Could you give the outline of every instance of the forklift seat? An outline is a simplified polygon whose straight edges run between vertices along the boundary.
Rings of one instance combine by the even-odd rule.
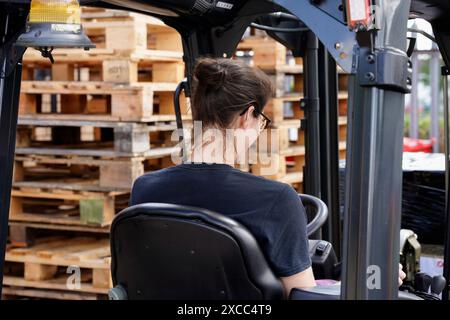
[[[110,299],[181,300],[234,300],[239,299],[262,300],[277,300],[286,298],[281,282],[273,273],[252,234],[241,224],[223,215],[202,208],[160,203],[147,203],[133,206],[125,209],[115,217],[111,229],[111,253],[112,257],[111,268],[114,287],[110,292]],[[327,209],[324,214],[318,215],[312,221],[320,227],[326,219]],[[310,204],[314,197],[301,195],[303,201]],[[318,230],[309,228],[307,233]],[[320,204],[326,207],[323,202],[317,199]]]

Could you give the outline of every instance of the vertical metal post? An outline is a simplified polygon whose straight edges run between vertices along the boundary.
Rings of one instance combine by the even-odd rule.
[[[0,297],[2,288],[3,276],[3,272],[6,244],[7,239],[10,198],[12,182],[13,167],[15,146],[15,141],[17,121],[22,67],[21,63],[17,64],[13,72],[7,75],[8,54],[0,49],[0,76],[0,170]],[[14,23],[9,19],[13,16],[8,15],[4,24],[0,26],[1,37],[0,42],[0,47],[5,44],[9,30],[10,24]]]
[[[434,42],[433,45],[430,57],[430,75],[431,97],[431,104],[430,113],[431,121],[430,134],[430,138],[436,139],[436,141],[433,145],[433,152],[438,154],[439,150],[439,143],[440,139],[439,128],[439,106],[440,98],[439,100],[440,86],[439,80],[440,78],[440,65],[439,61],[440,55],[436,44]]]
[[[319,129],[320,125],[319,118],[319,89],[318,85],[319,81],[318,74],[318,41],[312,32],[308,32],[307,37],[307,46],[303,63],[304,73],[304,96],[303,104],[306,121],[305,132],[305,160],[306,166],[304,174],[304,189],[305,193],[315,196],[320,197],[320,172],[319,168],[320,160],[320,155],[319,140],[320,134]]]
[[[401,210],[404,93],[380,86],[361,86],[359,80],[365,76],[362,66],[358,64],[356,71],[359,77],[353,77],[349,90],[352,105],[349,117],[352,117],[348,143],[346,177],[346,191],[343,254],[342,290],[341,294],[343,299],[397,299],[398,292],[399,237]],[[373,43],[359,43],[367,50],[389,50],[403,56],[405,62],[383,69],[383,77],[388,79],[406,69],[407,64],[406,53],[406,38],[410,1],[406,0],[380,0],[377,7],[380,29],[372,34]],[[358,55],[365,54],[361,50]]]
[[[323,44],[319,44],[319,84],[320,108],[319,112],[320,122],[320,145],[321,171],[321,199],[328,205],[329,214],[327,223],[323,228],[323,239],[331,242],[338,258],[340,258],[341,244],[340,238],[341,226],[339,196],[339,140],[338,117],[338,78],[336,62],[330,55]]]
[[[305,164],[303,180],[304,193],[321,198],[320,148],[320,128],[319,111],[320,107],[319,102],[319,80],[318,57],[318,39],[310,30],[306,36],[306,49],[303,63],[304,73],[304,98],[301,105],[304,107],[305,121],[302,122],[307,124],[303,128],[305,131]],[[319,232],[311,237],[320,239],[321,235]]]
[[[413,67],[412,82],[412,88],[410,98],[410,123],[409,134],[410,138],[417,139],[419,137],[418,130],[419,132],[418,120],[419,114],[418,110],[419,108],[418,89],[419,79],[420,61],[417,52],[414,52],[411,58]]]
[[[444,96],[444,123],[445,159],[445,169],[446,199],[445,205],[446,217],[445,247],[444,248],[444,266],[443,275],[447,282],[447,284],[443,291],[443,300],[449,300],[450,290],[450,201],[449,197],[450,187],[450,166],[449,159],[450,155],[449,126],[449,114],[448,83],[448,77],[450,74],[450,70],[446,67],[442,67],[442,75],[444,78],[444,84],[443,88]]]

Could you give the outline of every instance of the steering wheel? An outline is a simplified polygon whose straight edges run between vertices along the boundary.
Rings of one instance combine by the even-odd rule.
[[[308,223],[307,228],[307,235],[309,236],[316,232],[323,226],[326,221],[328,217],[328,209],[326,205],[323,201],[316,197],[310,195],[304,194],[298,194],[301,200],[304,205],[312,207],[315,212],[314,218]]]

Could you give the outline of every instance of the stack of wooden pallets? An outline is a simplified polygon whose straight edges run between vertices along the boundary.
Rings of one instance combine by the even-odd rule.
[[[251,33],[241,41],[238,47],[239,56],[250,57],[246,59],[254,66],[258,67],[268,74],[274,86],[274,97],[265,109],[265,113],[273,121],[271,134],[277,135],[274,139],[277,143],[275,154],[271,155],[271,161],[253,164],[251,166],[251,170],[254,174],[263,175],[268,178],[292,184],[298,191],[302,190],[303,173],[302,173],[305,162],[304,131],[301,127],[301,120],[304,116],[304,111],[301,107],[300,102],[303,97],[303,72],[302,59],[292,57],[286,47],[258,31]],[[345,154],[347,94],[347,74],[339,72],[339,92],[338,96],[339,106],[339,142],[340,157],[345,159]],[[271,143],[271,138],[268,134],[267,143]]]
[[[173,97],[176,86],[184,77],[184,64],[182,60],[182,46],[179,34],[156,19],[138,14],[112,10],[83,8],[83,28],[97,47],[88,51],[73,49],[54,49],[55,64],[41,57],[38,51],[29,49],[24,57],[15,166],[10,215],[9,249],[6,256],[7,263],[4,294],[10,296],[81,299],[104,298],[110,283],[108,234],[110,224],[115,214],[128,205],[129,193],[134,179],[146,172],[163,168],[172,165],[171,154],[177,150],[177,139],[172,139],[172,131],[176,128],[173,107]],[[81,286],[66,285],[65,280],[76,274],[64,271],[81,269]],[[190,118],[186,100],[183,96],[181,106],[186,120]]]

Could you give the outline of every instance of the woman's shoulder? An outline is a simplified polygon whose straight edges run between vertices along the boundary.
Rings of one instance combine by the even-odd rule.
[[[167,175],[172,174],[177,171],[176,166],[171,166],[173,167],[169,167],[150,172],[144,174],[140,176],[135,180],[133,186],[138,185],[150,181],[154,182],[157,179],[159,179],[167,177]]]
[[[266,195],[273,199],[277,197],[279,201],[288,198],[298,197],[296,191],[289,185],[285,183],[273,180],[231,167],[226,168],[225,166],[208,167],[204,166],[204,168],[198,167],[194,170],[188,166],[178,165],[151,172],[143,175],[136,179],[133,185],[133,189],[137,188],[141,189],[155,184],[161,186],[166,182],[174,183],[176,181],[189,179],[189,175],[195,175],[195,180],[204,182],[208,180],[212,183],[219,181],[229,185],[238,186],[237,190],[239,193],[254,194],[258,194],[263,197]],[[206,178],[199,178],[204,176]]]
[[[248,179],[248,181],[252,181],[254,185],[258,185],[264,189],[268,189],[273,192],[277,193],[281,198],[287,197],[291,197],[293,196],[298,197],[298,195],[294,188],[290,185],[286,183],[274,180],[269,179],[263,176],[258,176],[253,174],[249,172],[242,171],[238,169],[235,169],[236,174],[239,175],[245,179]]]

